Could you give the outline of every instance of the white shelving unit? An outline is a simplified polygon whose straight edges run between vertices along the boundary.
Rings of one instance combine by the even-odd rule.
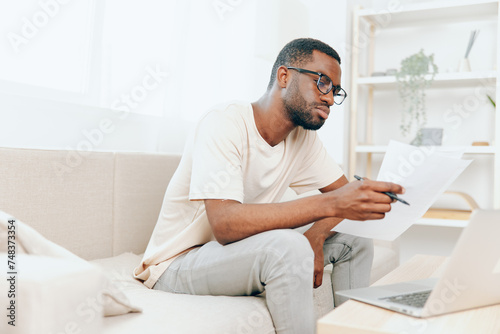
[[[378,29],[387,29],[405,27],[419,27],[431,23],[456,23],[474,20],[494,20],[496,24],[496,43],[492,47],[496,53],[496,64],[500,67],[499,57],[500,53],[499,38],[500,34],[499,13],[499,2],[495,0],[461,1],[436,1],[407,5],[394,12],[378,11],[357,7],[354,11],[353,18],[352,46],[360,45],[361,34],[368,38],[367,47],[360,51],[352,53],[350,124],[349,177],[353,178],[357,165],[357,161],[362,155],[366,157],[368,177],[372,169],[372,155],[385,153],[387,143],[375,143],[373,139],[374,95],[375,91],[397,90],[397,83],[394,76],[369,76],[374,70],[374,49],[375,37]],[[433,84],[429,89],[437,88],[442,89],[465,88],[481,85],[497,86],[499,81],[499,72],[493,68],[491,70],[468,72],[446,73],[439,73],[435,76]],[[443,149],[463,149],[467,155],[486,155],[493,158],[493,192],[491,196],[494,209],[500,209],[500,119],[496,108],[495,115],[493,139],[490,146],[439,146]],[[417,223],[421,225],[459,227],[465,226],[466,222],[457,220],[423,219]],[[368,59],[368,68],[365,74],[360,74],[360,52],[366,52]],[[362,134],[358,132],[358,120],[363,120],[365,129]],[[496,101],[500,101],[500,89],[496,89],[495,96]],[[366,102],[366,107],[359,102],[362,96]],[[380,22],[387,22],[389,16],[390,24],[380,24]],[[362,30],[361,26],[370,28]],[[404,47],[404,45],[397,45],[396,47]],[[410,37],[407,44],[412,42]]]
[[[436,149],[449,149],[453,151],[463,149],[465,154],[495,154],[496,150],[496,147],[492,146],[436,146]],[[362,145],[358,144],[356,147],[356,153],[385,153],[387,149],[387,146],[375,145]]]
[[[391,17],[390,27],[414,25],[419,25],[423,22],[436,21],[460,21],[466,18],[487,17],[485,16],[497,15],[498,11],[498,1],[492,0],[462,1],[464,0],[449,0],[447,1],[429,1],[421,3],[412,4],[411,6],[406,6],[390,13]],[[387,19],[387,11],[379,11],[368,9],[358,9],[358,16],[374,25],[380,22],[385,22]]]
[[[483,84],[496,84],[497,75],[497,71],[482,71],[480,72],[447,73],[445,73],[436,75],[434,79],[433,86],[435,88],[453,88],[473,86]],[[396,89],[396,80],[394,76],[382,76],[378,77],[358,77],[358,85],[365,85],[379,89]]]

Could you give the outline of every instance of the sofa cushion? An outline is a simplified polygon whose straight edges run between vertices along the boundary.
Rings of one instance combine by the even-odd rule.
[[[105,273],[126,295],[132,303],[144,311],[140,314],[129,314],[118,317],[109,317],[104,319],[103,325],[105,334],[117,334],[142,332],[169,333],[183,334],[190,333],[218,334],[223,333],[246,333],[250,334],[275,333],[271,318],[263,295],[250,297],[210,296],[201,296],[182,294],[175,294],[167,292],[149,289],[133,278],[132,273],[134,268],[140,261],[142,257],[131,253],[125,253],[115,257],[91,261],[105,269]],[[319,318],[333,309],[333,300],[331,288],[331,271],[326,270],[323,279],[323,285],[319,288],[314,290],[315,308],[315,316]],[[164,331],[158,331],[159,327]]]
[[[113,199],[113,256],[125,252],[144,253],[158,218],[166,188],[180,161],[180,155],[170,154],[136,153],[115,153],[115,165]]]
[[[82,152],[55,150],[0,148],[0,210],[8,212],[21,220],[27,222],[41,234],[77,255],[86,259],[100,258],[112,255],[112,224],[113,220],[112,201],[114,157],[113,153],[95,152]]]
[[[9,275],[0,281],[0,289],[5,292],[0,295],[0,301],[2,308],[10,305],[10,309],[4,310],[2,320],[0,324],[0,333],[24,334],[41,333],[100,333],[102,326],[102,316],[103,308],[100,302],[104,281],[101,269],[87,262],[78,262],[62,258],[23,254],[17,254],[11,263],[15,263],[14,268],[17,274]],[[7,253],[0,253],[0,259],[3,263],[7,263]],[[11,291],[8,298],[7,291]]]
[[[113,281],[127,296],[133,304],[142,308],[142,314],[129,314],[116,318],[112,317],[104,319],[103,327],[106,334],[139,333],[204,333],[208,334],[239,333],[275,333],[264,297],[199,296],[182,294],[176,294],[150,289],[132,277],[133,268],[142,260],[140,256],[130,253],[125,253],[116,257],[91,261],[106,269],[106,273]]]
[[[1,240],[7,240],[9,236],[15,236],[14,241],[9,243],[0,243],[0,253],[7,253],[15,258],[18,254],[38,256],[44,256],[68,261],[74,263],[75,268],[79,266],[85,268],[89,266],[88,262],[80,258],[59,245],[56,244],[45,238],[34,229],[6,213],[0,210],[0,236]],[[117,315],[132,312],[140,312],[140,309],[131,305],[126,297],[106,276],[102,281],[102,288],[99,292],[99,296],[103,310],[105,316]],[[57,271],[58,267],[47,266],[46,268],[38,267],[40,273]],[[78,289],[82,288],[76,279],[73,283],[73,288]],[[12,250],[15,243],[15,249],[14,254],[7,252]],[[48,262],[52,264],[56,262]]]

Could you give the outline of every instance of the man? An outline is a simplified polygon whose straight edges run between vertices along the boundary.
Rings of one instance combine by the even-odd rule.
[[[312,39],[297,39],[287,44],[277,57],[267,91],[259,100],[251,104],[234,103],[207,113],[198,124],[187,144],[181,162],[168,187],[158,221],[141,264],[134,272],[136,278],[144,280],[147,287],[172,292],[205,295],[254,295],[266,291],[266,301],[277,333],[313,333],[315,326],[313,310],[313,288],[322,285],[323,266],[333,262],[332,286],[333,290],[368,286],[373,252],[371,240],[330,232],[343,218],[362,220],[383,218],[391,207],[391,198],[380,192],[389,191],[402,194],[403,189],[396,184],[366,180],[349,183],[339,167],[326,152],[315,131],[323,125],[329,114],[331,105],[342,103],[346,95],[340,84],[341,77],[340,58],[335,50],[322,42]],[[298,193],[319,189],[322,194],[283,203],[278,203],[289,186]],[[303,235],[292,229],[315,222]],[[335,298],[336,305],[343,301]]]

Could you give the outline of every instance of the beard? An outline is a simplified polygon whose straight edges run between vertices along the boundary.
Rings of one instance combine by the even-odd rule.
[[[316,120],[313,114],[313,109],[319,105],[312,103],[307,103],[300,93],[298,89],[297,82],[293,81],[287,95],[283,100],[286,115],[293,124],[300,126],[306,130],[317,130],[321,128],[325,122],[325,120],[320,118]]]

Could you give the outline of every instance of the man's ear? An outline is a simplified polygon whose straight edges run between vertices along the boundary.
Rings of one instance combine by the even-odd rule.
[[[285,67],[287,66],[280,66],[277,70],[276,81],[278,85],[278,87],[282,88],[286,88],[289,82],[290,78],[290,71]]]

